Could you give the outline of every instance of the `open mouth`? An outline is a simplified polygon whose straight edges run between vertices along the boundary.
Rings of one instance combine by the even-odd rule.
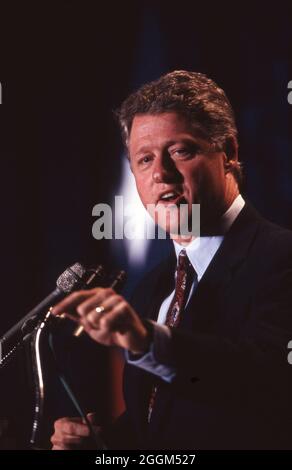
[[[171,191],[164,193],[159,199],[158,204],[173,204],[177,205],[182,204],[186,204],[187,202],[183,195],[177,192],[173,191]]]

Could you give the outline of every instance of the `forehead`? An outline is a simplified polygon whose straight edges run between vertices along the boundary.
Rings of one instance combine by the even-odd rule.
[[[133,120],[132,126],[129,139],[129,146],[134,145],[138,142],[156,140],[160,138],[172,138],[175,136],[187,134],[191,136],[195,134],[193,125],[183,116],[174,112],[168,112],[170,113],[136,115]]]

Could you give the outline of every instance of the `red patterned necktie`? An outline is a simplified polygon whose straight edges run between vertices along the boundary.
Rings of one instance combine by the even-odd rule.
[[[195,271],[190,262],[184,248],[179,254],[177,267],[176,272],[175,293],[167,313],[166,318],[165,325],[172,327],[177,327],[181,317],[181,314],[186,304],[194,278]],[[151,418],[158,387],[153,385],[150,397],[148,408],[148,424]]]

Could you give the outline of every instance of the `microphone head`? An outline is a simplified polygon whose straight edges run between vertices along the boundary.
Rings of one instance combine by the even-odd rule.
[[[75,264],[66,269],[59,277],[56,282],[57,286],[61,291],[65,293],[69,293],[76,289],[77,285],[83,283],[85,279],[87,274],[87,270],[79,263],[75,263]]]

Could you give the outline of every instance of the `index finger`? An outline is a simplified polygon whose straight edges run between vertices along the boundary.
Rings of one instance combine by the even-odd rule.
[[[91,296],[95,293],[96,289],[92,290],[82,290],[74,292],[69,295],[64,299],[60,302],[55,305],[51,310],[54,315],[58,315],[62,313],[75,308],[83,301]]]

